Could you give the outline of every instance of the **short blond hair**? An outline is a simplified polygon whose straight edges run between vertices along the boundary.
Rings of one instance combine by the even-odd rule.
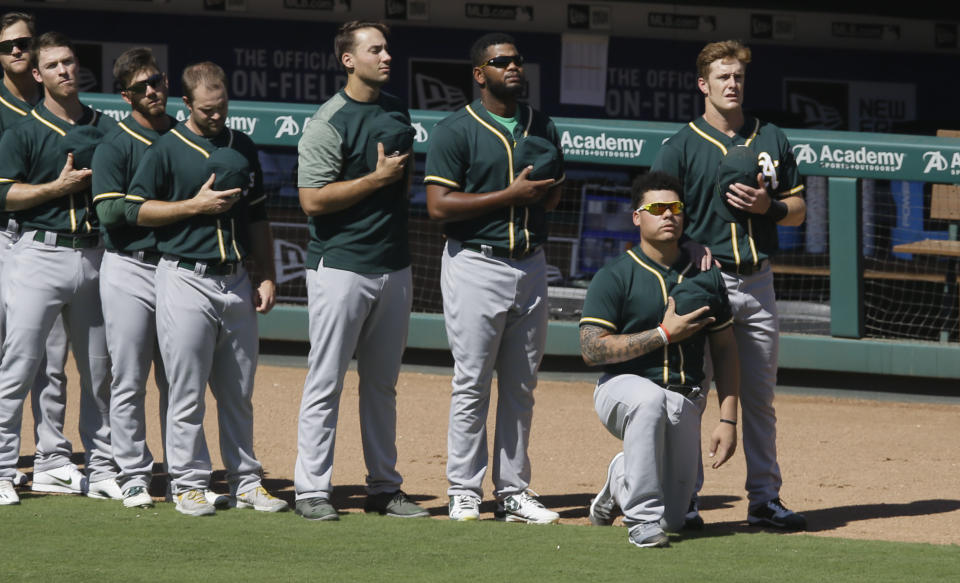
[[[751,50],[739,41],[735,40],[727,40],[707,44],[701,51],[697,58],[696,64],[699,77],[704,79],[708,78],[710,65],[715,61],[730,58],[735,58],[745,65],[749,64],[751,60]]]
[[[184,69],[182,76],[182,88],[185,96],[192,101],[194,90],[202,84],[206,89],[222,89],[226,90],[226,76],[224,70],[218,65],[209,61],[192,64]]]

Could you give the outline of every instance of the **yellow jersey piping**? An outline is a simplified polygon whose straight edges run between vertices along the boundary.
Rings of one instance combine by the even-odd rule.
[[[58,127],[52,123],[44,119],[39,115],[37,114],[35,110],[31,110],[30,114],[41,123],[46,126],[53,131],[61,136],[66,136],[66,132]]]
[[[460,184],[454,181],[443,178],[438,176],[433,175],[429,175],[424,177],[424,182],[437,182],[450,187],[455,188],[459,188],[462,186]]]
[[[195,144],[187,138],[181,134],[175,129],[171,129],[170,132],[190,147],[202,154],[205,158],[209,158],[210,154],[205,150],[201,147]]]
[[[98,202],[102,200],[112,199],[119,198],[124,198],[126,194],[118,192],[105,192],[107,193],[102,193],[93,197],[93,202]]]
[[[507,177],[507,185],[512,184],[514,171],[513,166],[512,148],[504,136],[491,125],[480,118],[468,104],[465,109],[475,120],[491,132],[501,141],[505,148],[508,160]],[[515,245],[514,221],[515,219],[515,208],[512,204],[510,207],[509,230],[509,249],[511,256]]]
[[[598,324],[604,327],[609,328],[614,331],[617,331],[617,326],[611,322],[600,318],[590,317],[582,317],[579,322],[579,324],[589,323],[593,323]]]
[[[27,116],[28,112],[23,110],[5,99],[0,94],[0,103],[1,103],[16,113],[22,116]]]
[[[143,143],[148,146],[152,145],[152,141],[134,131],[128,127],[122,122],[118,122],[119,127],[125,132],[135,139]]]

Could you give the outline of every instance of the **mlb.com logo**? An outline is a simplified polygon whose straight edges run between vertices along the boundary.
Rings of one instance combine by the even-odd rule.
[[[945,157],[941,151],[928,151],[923,154],[923,158],[925,163],[923,173],[927,174],[931,172],[949,172],[953,176],[960,175],[960,152],[954,152],[949,160]]]

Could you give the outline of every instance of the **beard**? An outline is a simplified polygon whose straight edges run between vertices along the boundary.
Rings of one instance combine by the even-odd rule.
[[[486,86],[488,91],[497,98],[502,101],[513,101],[520,97],[524,91],[524,86],[522,82],[514,85],[508,85],[502,81],[496,82],[488,79]],[[524,79],[521,76],[521,81]]]
[[[165,103],[161,102],[160,104],[148,104],[136,103],[132,108],[142,115],[147,118],[154,119],[160,118],[166,115],[166,110]]]

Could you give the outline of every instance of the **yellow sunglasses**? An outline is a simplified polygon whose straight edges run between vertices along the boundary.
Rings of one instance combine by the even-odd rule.
[[[643,205],[636,210],[637,212],[646,211],[655,216],[663,215],[668,208],[673,215],[679,215],[683,213],[684,205],[683,201],[672,201],[670,202],[653,202]]]

